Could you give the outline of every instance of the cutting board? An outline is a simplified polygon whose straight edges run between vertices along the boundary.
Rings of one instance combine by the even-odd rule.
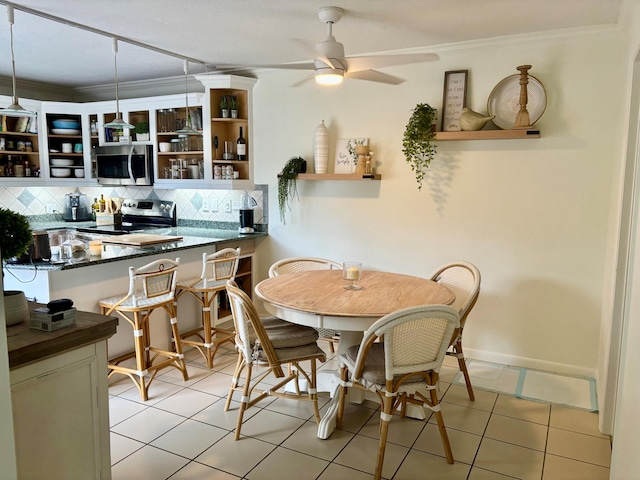
[[[182,240],[183,237],[179,236],[172,236],[152,234],[124,234],[126,235],[111,236],[103,238],[102,241],[104,243],[125,245],[134,246],[142,246],[155,244],[172,242]]]

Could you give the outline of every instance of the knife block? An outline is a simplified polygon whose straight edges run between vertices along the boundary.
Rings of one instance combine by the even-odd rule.
[[[107,213],[101,212],[103,213],[96,213],[96,226],[107,225],[113,225],[116,227],[120,227],[122,224],[122,213]]]

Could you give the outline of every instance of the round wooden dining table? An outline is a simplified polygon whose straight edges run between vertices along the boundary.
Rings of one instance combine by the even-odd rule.
[[[300,272],[296,272],[265,279],[256,285],[255,293],[264,303],[265,309],[275,316],[293,323],[324,329],[338,330],[340,334],[337,355],[343,354],[350,346],[359,344],[364,332],[377,320],[387,314],[408,307],[430,304],[443,304],[450,305],[455,299],[454,293],[446,287],[428,279],[402,274],[377,271],[363,271],[361,278],[357,283],[359,290],[350,290],[343,287],[349,283],[343,279],[343,272],[339,270],[311,270]],[[332,371],[329,383],[318,378],[318,391],[328,391],[332,393],[332,404],[319,424],[318,438],[328,438],[335,427],[335,414],[337,410],[337,375]]]

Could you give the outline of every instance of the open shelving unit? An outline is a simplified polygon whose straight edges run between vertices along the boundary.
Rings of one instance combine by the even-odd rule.
[[[468,131],[436,132],[435,140],[439,141],[460,140],[489,140],[512,139],[525,139],[540,138],[540,131],[536,129],[513,129],[511,130],[490,130]]]
[[[381,174],[328,174],[302,173],[297,175],[297,180],[341,180],[362,181],[381,180]]]

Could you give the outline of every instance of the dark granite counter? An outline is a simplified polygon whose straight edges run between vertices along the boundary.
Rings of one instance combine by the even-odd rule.
[[[138,247],[103,243],[100,249],[100,256],[92,256],[88,245],[91,239],[100,241],[101,236],[93,234],[83,234],[78,231],[77,238],[85,244],[85,249],[74,253],[70,258],[53,258],[49,261],[36,261],[32,263],[8,263],[3,267],[7,269],[34,270],[65,270],[147,256],[166,252],[174,256],[180,256],[173,253],[182,250],[235,241],[262,238],[268,234],[261,232],[256,232],[252,234],[240,234],[238,230],[179,226],[165,228],[142,230],[135,232],[184,237],[177,241]],[[82,225],[78,223],[66,223],[61,227],[60,223],[50,224],[40,223],[32,225],[32,229],[48,230],[53,229],[71,229],[82,226],[90,226],[92,222],[84,222]]]

